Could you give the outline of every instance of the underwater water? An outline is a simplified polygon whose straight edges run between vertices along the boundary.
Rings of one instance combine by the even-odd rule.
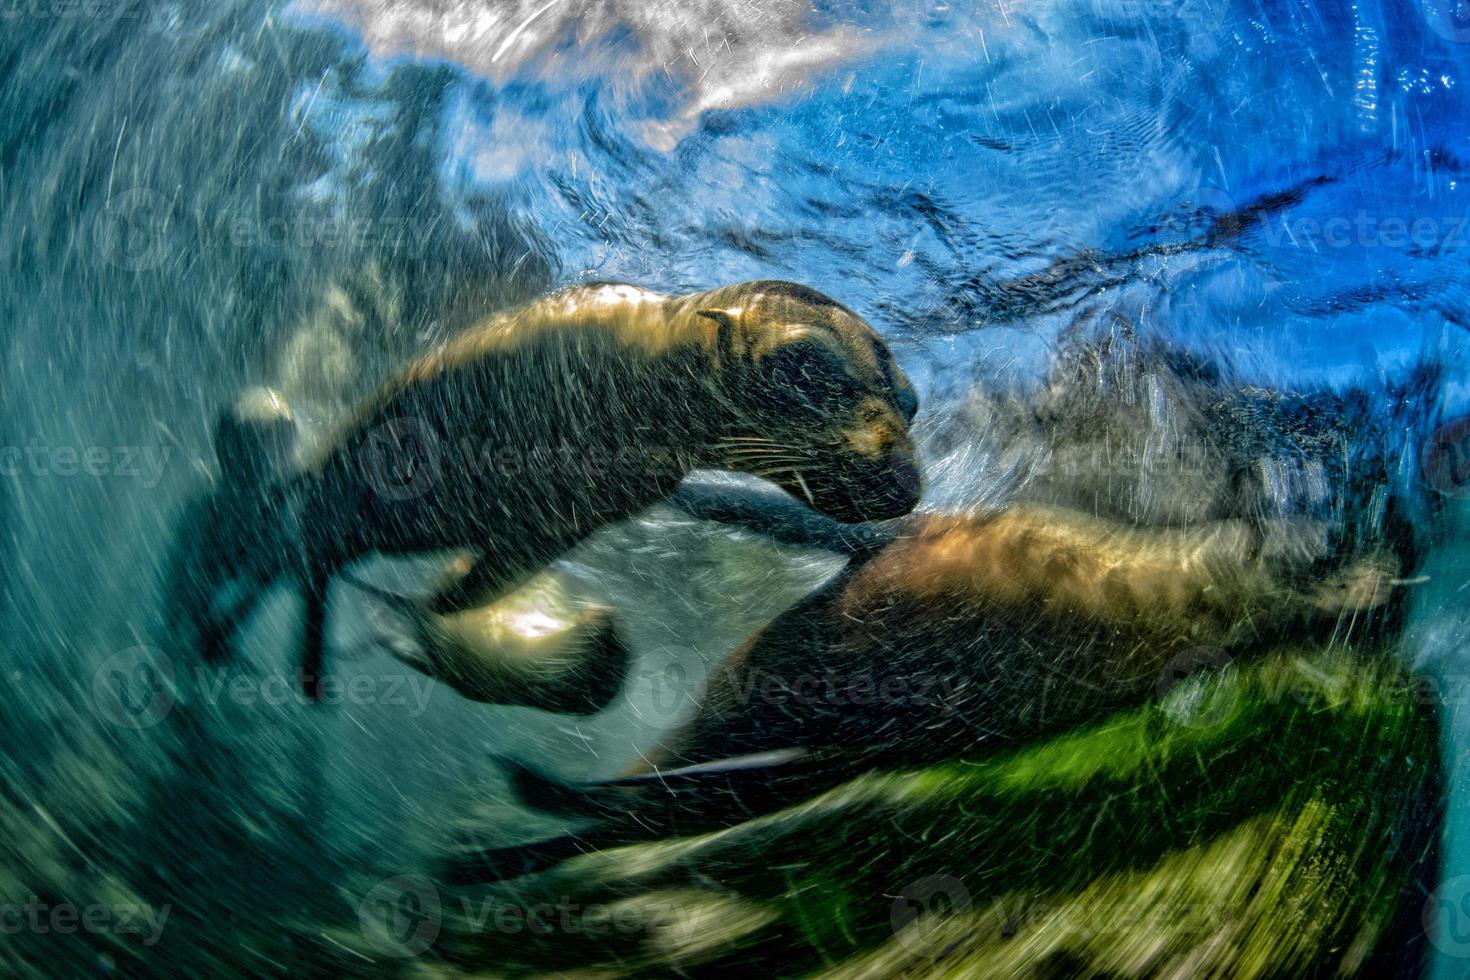
[[[482,318],[560,287],[613,280],[678,295],[748,280],[791,280],[828,294],[872,323],[918,390],[924,514],[962,513],[1032,499],[1139,526],[1176,528],[1223,517],[1322,519],[1334,544],[1363,553],[1397,533],[1391,657],[1433,681],[1439,758],[1425,768],[1444,774],[1442,838],[1430,878],[1405,887],[1410,920],[1463,913],[1470,890],[1470,717],[1464,702],[1469,478],[1457,456],[1470,406],[1470,15],[1452,0],[1174,0],[898,0],[892,3],[568,0],[494,2],[9,0],[0,5],[0,250],[5,260],[0,447],[5,707],[0,713],[0,973],[19,976],[498,975],[497,961],[450,942],[380,946],[367,912],[437,878],[462,839],[508,845],[557,831],[563,819],[522,806],[498,759],[516,759],[569,779],[605,778],[636,764],[696,709],[708,674],[741,642],[840,573],[843,558],[658,507],[605,530],[557,563],[573,604],[612,607],[634,662],[614,701],[591,716],[472,702],[389,655],[371,596],[338,583],[332,594],[328,704],[309,704],[294,680],[303,602],[280,586],[240,632],[234,658],[210,668],[172,643],[161,597],[180,515],[215,480],[214,420],[249,385],[271,385],[292,408],[309,457],[395,369]],[[1440,978],[1470,972],[1470,939],[1425,927],[1401,956]],[[1082,436],[1062,446],[1056,365],[1074,365]],[[427,562],[402,558],[366,569],[376,583],[423,591]],[[1217,476],[1251,498],[1238,506],[1199,490]],[[905,880],[872,884],[884,918]],[[435,924],[459,892],[428,885]],[[1354,636],[1342,623],[1319,638],[1330,652]],[[669,974],[680,967],[643,958],[628,973]],[[1023,677],[1009,676],[1007,704],[1032,697]],[[899,972],[876,961],[850,967],[856,977]],[[1232,432],[1255,447],[1225,459]],[[1218,409],[1189,408],[1194,384]]]

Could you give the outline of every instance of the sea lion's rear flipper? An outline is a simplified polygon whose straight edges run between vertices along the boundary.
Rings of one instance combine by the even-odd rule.
[[[444,877],[452,885],[481,884],[507,880],[543,871],[562,861],[597,850],[641,842],[663,836],[692,833],[727,826],[774,807],[769,802],[743,801],[738,789],[742,781],[749,790],[760,786],[784,766],[796,770],[796,764],[818,759],[820,755],[798,748],[729,758],[681,768],[581,784],[566,782],[512,759],[497,757],[519,799],[526,805],[550,813],[598,820],[588,829],[520,845],[467,849],[452,858]]]
[[[732,757],[681,767],[578,783],[564,781],[519,761],[497,756],[517,797],[527,806],[550,813],[591,817],[626,814],[638,801],[659,797],[688,797],[689,801],[708,796],[710,790],[732,791],[742,782],[766,782],[785,768],[819,760],[819,754],[801,747]]]
[[[689,785],[697,782],[727,778],[739,774],[768,774],[779,768],[800,762],[816,761],[820,755],[804,747],[788,748],[730,757],[676,768],[653,771],[599,781],[594,786],[631,786],[657,784],[672,789],[680,785]]]
[[[615,790],[610,793],[602,790],[596,782],[576,783],[565,781],[525,763],[503,756],[494,756],[492,760],[502,768],[516,798],[526,806],[543,812],[566,816],[603,817],[625,812],[634,795],[626,791]]]

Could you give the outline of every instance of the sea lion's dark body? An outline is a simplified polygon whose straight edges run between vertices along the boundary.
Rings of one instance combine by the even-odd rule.
[[[1171,664],[1181,673],[1217,667],[1263,646],[1320,629],[1325,637],[1340,617],[1371,612],[1385,601],[1397,568],[1387,557],[1369,557],[1317,582],[1300,582],[1301,569],[1272,553],[1260,531],[1240,521],[1213,522],[1183,530],[1142,529],[1051,506],[1021,504],[993,513],[964,516],[915,515],[900,522],[894,541],[788,612],[732,653],[711,678],[694,718],[667,743],[660,767],[684,766],[796,747],[861,756],[869,763],[890,748],[904,765],[981,754],[1025,740],[1043,738],[1146,698],[1167,682]]]
[[[683,348],[609,369],[620,348],[595,330],[549,332],[493,356],[429,362],[355,421],[316,469],[301,511],[307,551],[322,565],[338,566],[373,552],[396,554],[473,545],[507,564],[507,577],[537,569],[595,529],[646,508],[672,491],[691,463],[688,447],[696,438],[688,414],[677,409],[694,398],[693,384],[682,390],[669,386],[668,378],[690,378],[695,359]],[[559,382],[532,394],[527,384],[552,378]],[[392,466],[415,466],[415,473],[387,472]]]
[[[920,497],[919,476],[907,427],[918,407],[911,386],[876,333],[855,314],[819,293],[791,283],[754,282],[676,298],[616,284],[568,290],[485,322],[410,366],[365,404],[287,491],[286,510],[294,521],[295,568],[308,602],[302,672],[308,691],[321,679],[328,582],[339,569],[362,556],[459,548],[478,556],[468,574],[433,603],[438,612],[465,609],[502,594],[604,524],[627,518],[666,496],[695,466],[739,470],[765,475],[823,512],[851,521],[907,514]],[[278,550],[281,536],[259,535]]]

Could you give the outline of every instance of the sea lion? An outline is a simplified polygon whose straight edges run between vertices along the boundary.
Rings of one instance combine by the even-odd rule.
[[[1345,620],[1365,621],[1386,602],[1399,567],[1389,555],[1374,553],[1348,562],[1335,574],[1312,580],[1293,564],[1299,527],[1258,529],[1242,521],[1211,522],[1185,529],[1142,528],[1046,505],[1022,504],[975,515],[912,515],[878,532],[886,544],[832,527],[834,547],[853,555],[848,569],[737,648],[711,676],[693,717],[621,777],[582,786],[564,785],[516,761],[504,760],[521,797],[535,807],[600,817],[598,825],[575,835],[469,855],[450,872],[458,881],[526,874],[577,852],[665,834],[698,832],[782,806],[874,767],[922,765],[954,758],[978,758],[1031,739],[1046,738],[1154,696],[1179,674],[1222,666],[1314,631],[1325,637]],[[784,541],[810,545],[823,534],[822,522],[767,497],[741,502],[733,494],[682,493],[673,500],[692,513],[748,523]]]
[[[979,515],[918,515],[901,522],[891,543],[737,648],[711,677],[697,713],[667,744],[656,764],[688,765],[800,746],[823,753],[862,745],[864,754],[878,753],[874,731],[924,732],[922,739],[893,738],[904,762],[962,756],[1019,740],[1047,736],[1155,693],[1173,663],[1183,672],[1230,662],[1293,637],[1330,633],[1344,619],[1368,616],[1387,601],[1399,566],[1386,554],[1368,554],[1319,579],[1307,578],[1310,563],[1293,560],[1297,527],[1259,529],[1241,521],[1210,522],[1186,529],[1139,528],[1045,505],[1018,504]]]
[[[432,604],[438,613],[470,608],[506,592],[599,527],[626,518],[665,497],[692,468],[734,469],[764,477],[842,522],[889,518],[910,512],[921,496],[920,476],[908,428],[917,411],[916,393],[879,335],[855,313],[819,292],[789,282],[759,281],[683,296],[667,296],[623,284],[568,289],[484,322],[410,365],[355,412],[321,453],[241,530],[278,569],[300,581],[307,604],[300,673],[307,692],[315,695],[323,669],[328,584],[339,569],[364,556],[457,548],[478,554],[472,568]],[[246,601],[215,622],[215,633],[226,636],[250,609]]]

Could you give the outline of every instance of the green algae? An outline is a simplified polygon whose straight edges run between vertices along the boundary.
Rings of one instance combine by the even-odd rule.
[[[987,976],[1124,976],[1365,974],[1416,962],[1424,939],[1417,927],[1421,879],[1432,862],[1439,818],[1438,720],[1411,677],[1389,661],[1341,652],[1291,650],[1214,676],[1183,712],[1175,695],[1053,739],[989,758],[866,774],[784,810],[701,836],[620,847],[577,858],[537,875],[493,886],[445,890],[445,920],[437,942],[412,968],[424,976],[578,975]],[[456,912],[490,898],[526,909],[542,904],[568,910],[543,934],[493,929]],[[591,913],[634,909],[611,929],[588,930]]]

